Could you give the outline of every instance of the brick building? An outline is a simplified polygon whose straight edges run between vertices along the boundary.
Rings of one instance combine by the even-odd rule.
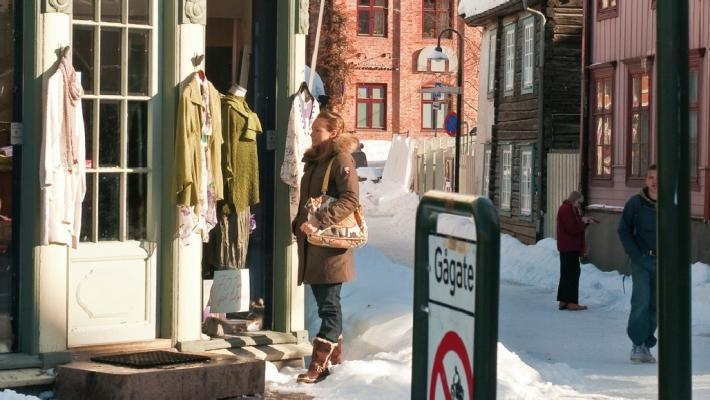
[[[427,60],[427,53],[436,46],[438,33],[449,26],[464,34],[464,99],[462,132],[469,132],[476,124],[478,93],[478,70],[481,35],[480,29],[468,27],[456,13],[458,1],[450,0],[332,0],[335,8],[344,14],[347,20],[347,37],[351,39],[352,54],[348,54],[348,59],[355,67],[341,87],[344,93],[340,110],[345,120],[347,131],[356,132],[358,137],[366,139],[389,139],[395,132],[417,137],[424,137],[444,134],[444,118],[450,112],[456,110],[456,95],[444,95],[437,105],[431,94],[422,94],[420,89],[433,86],[438,82],[445,86],[456,84],[458,36],[450,33],[442,37],[442,48],[451,61],[434,62]],[[311,1],[311,25],[309,39],[312,48],[318,14],[318,1]]]

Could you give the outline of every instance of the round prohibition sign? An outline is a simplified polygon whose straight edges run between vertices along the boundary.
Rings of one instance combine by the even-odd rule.
[[[448,382],[444,365],[444,358],[449,352],[453,352],[463,364],[465,377],[467,382],[469,397],[473,398],[474,379],[471,365],[465,345],[459,335],[455,331],[450,331],[445,334],[440,343],[435,354],[433,362],[430,386],[429,400],[435,400],[437,382],[441,381],[443,392],[446,400],[458,400],[453,398]]]

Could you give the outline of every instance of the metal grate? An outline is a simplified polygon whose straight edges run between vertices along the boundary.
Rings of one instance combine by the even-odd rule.
[[[209,361],[211,357],[168,351],[149,351],[147,352],[131,353],[92,357],[91,361],[135,368],[147,368],[190,363],[200,363]]]

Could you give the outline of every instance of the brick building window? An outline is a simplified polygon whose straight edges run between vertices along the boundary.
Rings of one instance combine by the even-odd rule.
[[[613,68],[609,67],[593,71],[592,82],[591,111],[591,130],[592,136],[591,140],[592,178],[610,180],[612,176],[612,155],[613,133]]]
[[[386,127],[386,85],[380,84],[359,84],[357,88],[356,111],[357,109],[356,122],[356,127],[364,129],[380,129],[384,130]]]
[[[601,20],[609,18],[613,18],[618,16],[617,0],[597,0],[597,20]]]
[[[642,68],[638,65],[629,65],[629,97],[628,128],[627,141],[628,145],[627,154],[627,173],[630,178],[644,178],[649,165],[650,151],[650,111],[651,89],[650,76],[648,70]]]
[[[387,35],[387,0],[358,0],[358,8],[357,12],[358,26],[358,35],[369,36],[379,36],[383,37]]]
[[[421,102],[421,122],[422,120],[421,128],[425,130],[442,129],[444,128],[444,121],[447,113],[450,108],[450,101],[448,98],[442,99],[435,99],[433,93],[422,93]],[[447,96],[444,93],[443,96]]]
[[[436,38],[442,30],[450,27],[452,9],[451,4],[451,0],[422,0],[423,37],[428,38]],[[448,32],[441,37],[451,38],[451,32]]]

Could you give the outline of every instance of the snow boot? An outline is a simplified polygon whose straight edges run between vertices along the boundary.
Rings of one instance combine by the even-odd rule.
[[[316,336],[313,343],[313,350],[311,360],[307,372],[303,374],[299,374],[297,378],[297,383],[306,383],[310,384],[319,382],[326,378],[329,374],[328,365],[330,361],[333,351],[337,344]]]
[[[656,363],[656,360],[650,352],[650,350],[643,344],[641,345],[633,345],[630,357],[630,360],[634,363]]]
[[[332,365],[337,365],[342,363],[342,353],[343,337],[341,334],[338,338],[338,341],[336,346],[333,351],[330,361]]]

